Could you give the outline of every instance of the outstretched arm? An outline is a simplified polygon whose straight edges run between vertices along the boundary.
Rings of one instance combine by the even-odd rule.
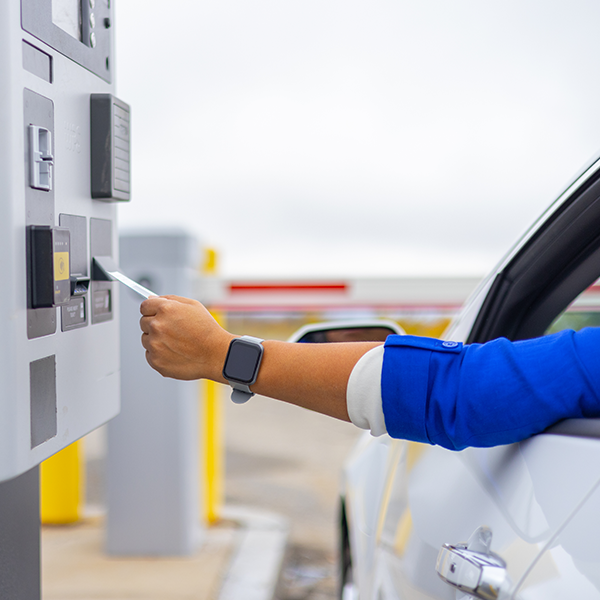
[[[281,400],[344,420],[349,421],[346,399],[346,392],[349,376],[358,360],[368,351],[382,343],[368,342],[317,344],[294,344],[276,341],[265,341],[263,359],[256,383],[251,386],[253,392]],[[202,304],[196,301],[176,296],[151,297],[141,304],[142,345],[146,350],[146,357],[149,364],[164,376],[179,379],[190,380],[204,378],[227,384],[221,373],[230,343],[234,336],[219,326]]]
[[[540,432],[561,419],[600,416],[600,370],[597,352],[600,342],[600,327],[577,332],[567,331],[536,339],[513,342],[501,338],[487,343],[464,346],[460,343],[410,336],[389,336],[384,351],[366,352],[382,344],[369,342],[313,344],[294,344],[272,341],[264,342],[263,363],[252,391],[349,421],[348,405],[353,423],[377,435],[386,432],[392,437],[436,444],[452,449],[513,443]],[[142,344],[146,348],[148,362],[163,375],[180,379],[206,378],[225,383],[221,372],[230,342],[235,337],[220,327],[201,304],[192,300],[172,296],[149,299],[142,304]]]

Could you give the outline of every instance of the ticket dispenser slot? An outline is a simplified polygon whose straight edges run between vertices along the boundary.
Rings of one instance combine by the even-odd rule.
[[[112,256],[112,222],[103,219],[93,218],[90,221],[90,245],[92,261],[90,267],[90,272],[92,276],[90,287],[91,292],[90,297],[90,312],[92,325],[112,320],[113,316],[113,283],[108,280],[100,280],[95,277],[93,258],[97,256]]]

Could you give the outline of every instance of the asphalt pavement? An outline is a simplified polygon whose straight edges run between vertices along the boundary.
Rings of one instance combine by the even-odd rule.
[[[337,527],[340,473],[343,463],[360,433],[354,426],[310,411],[255,395],[248,403],[240,406],[225,402],[226,426],[226,505],[240,505],[256,507],[288,518],[290,529],[287,549],[276,594],[277,600],[323,600],[336,598]]]

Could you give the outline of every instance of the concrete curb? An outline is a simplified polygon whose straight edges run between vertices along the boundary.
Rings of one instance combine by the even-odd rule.
[[[237,544],[217,600],[272,600],[281,568],[289,534],[289,523],[287,519],[276,514],[245,507],[226,506],[222,511],[222,517],[236,522],[240,525]]]

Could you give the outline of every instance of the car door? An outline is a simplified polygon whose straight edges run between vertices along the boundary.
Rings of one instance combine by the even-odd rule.
[[[547,432],[520,443],[492,448],[451,452],[438,447],[422,447],[410,461],[411,443],[393,441],[391,451],[399,456],[395,465],[390,459],[382,493],[371,569],[360,589],[361,599],[436,599],[456,597],[456,589],[436,576],[436,558],[444,544],[456,545],[467,541],[481,526],[492,533],[490,549],[504,561],[509,582],[502,596],[526,600],[575,597],[600,598],[600,552],[597,548],[600,530],[600,424],[596,420],[563,422]],[[484,282],[444,338],[479,344],[502,336],[516,341],[539,336],[565,327],[598,326],[598,279],[600,275],[600,165],[597,161],[584,171],[510,252],[492,275]]]

